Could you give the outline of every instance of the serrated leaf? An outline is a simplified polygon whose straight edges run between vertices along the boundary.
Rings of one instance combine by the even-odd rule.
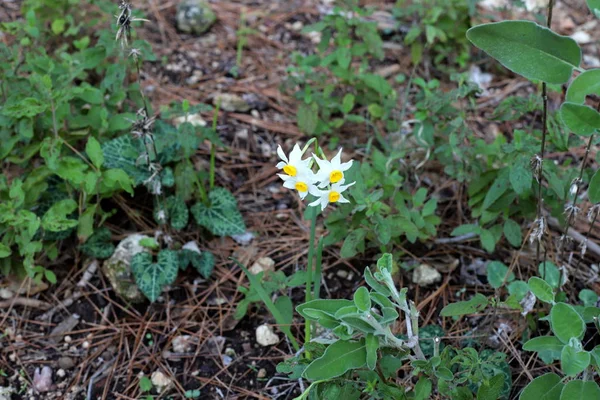
[[[580,104],[566,102],[562,104],[560,111],[561,117],[566,126],[574,133],[581,136],[589,136],[595,133],[600,127],[600,114],[594,109],[588,106]]]
[[[484,24],[470,28],[467,32],[467,38],[476,46],[483,50],[510,70],[531,80],[539,80],[550,83],[557,84],[565,83],[570,79],[573,69],[579,66],[581,59],[581,50],[575,41],[568,37],[558,35],[549,29],[529,21],[503,21],[503,22]]]
[[[42,217],[42,229],[52,232],[59,232],[77,226],[78,222],[77,220],[68,218],[69,215],[77,209],[77,202],[71,199],[67,199],[56,202]]]
[[[215,188],[208,195],[211,205],[207,206],[202,203],[198,203],[191,207],[191,211],[195,219],[198,224],[205,227],[214,234],[218,236],[228,236],[245,233],[246,227],[242,217],[237,207],[237,202],[235,198],[229,191],[224,188]]]
[[[178,259],[177,252],[170,250],[163,250],[158,254],[157,263],[152,263],[152,254],[145,252],[136,253],[133,258],[131,264],[131,269],[136,281],[137,285],[144,295],[153,303],[160,295],[164,286],[168,285],[174,282],[177,276],[178,268]]]
[[[362,368],[366,363],[367,351],[364,338],[359,341],[355,342],[339,340],[328,347],[322,357],[315,360],[305,369],[303,376],[309,380],[328,380],[339,376],[352,369]]]

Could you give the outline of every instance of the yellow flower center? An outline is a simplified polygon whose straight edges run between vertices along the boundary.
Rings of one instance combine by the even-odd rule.
[[[302,182],[296,182],[295,187],[299,192],[307,192],[308,190],[308,186],[306,183]]]
[[[330,179],[331,183],[336,183],[340,181],[343,177],[343,173],[342,172],[338,170],[335,170],[330,173]]]
[[[333,203],[337,202],[340,198],[340,193],[333,191],[332,190],[329,194],[329,202]]]
[[[288,175],[294,177],[297,175],[297,171],[295,167],[291,165],[288,164],[283,167],[283,171]]]

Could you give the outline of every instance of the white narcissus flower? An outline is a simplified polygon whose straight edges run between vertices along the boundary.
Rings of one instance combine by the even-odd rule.
[[[295,170],[295,175],[293,176],[282,174],[277,175],[284,181],[283,186],[288,189],[297,190],[299,195],[302,200],[310,193],[316,189],[315,182],[315,174],[307,167],[303,167]]]
[[[284,152],[280,145],[279,145],[277,149],[277,153],[282,160],[275,166],[279,169],[283,169],[284,173],[291,177],[296,177],[299,171],[300,170],[309,169],[310,157],[303,161],[302,158],[303,152],[298,144],[295,144],[288,158]]]
[[[313,156],[319,167],[316,179],[320,183],[317,187],[322,188],[330,184],[334,184],[344,181],[344,171],[347,171],[351,166],[353,161],[351,160],[345,163],[341,163],[341,157],[342,149],[340,149],[336,156],[335,155],[331,161],[325,159],[321,159],[313,154]]]
[[[343,186],[344,180],[343,180],[336,183],[332,184],[330,188],[326,190],[320,189],[314,186],[310,193],[318,198],[316,200],[308,205],[311,206],[316,206],[321,205],[321,212],[326,208],[329,203],[350,203],[342,194],[346,189],[355,184],[354,182]]]

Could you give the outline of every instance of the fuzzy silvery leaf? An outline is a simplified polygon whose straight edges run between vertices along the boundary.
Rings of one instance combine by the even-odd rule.
[[[178,268],[178,259],[177,252],[170,250],[163,250],[158,255],[157,262],[153,263],[151,254],[145,252],[137,253],[133,258],[131,264],[131,269],[139,288],[146,297],[153,303],[160,295],[164,286],[168,285],[174,282],[177,276]]]
[[[242,217],[237,207],[237,202],[234,196],[227,190],[223,188],[215,188],[209,194],[210,207],[202,203],[198,203],[190,208],[195,219],[198,224],[205,227],[216,236],[228,236],[236,234],[241,234],[246,231],[246,227]]]

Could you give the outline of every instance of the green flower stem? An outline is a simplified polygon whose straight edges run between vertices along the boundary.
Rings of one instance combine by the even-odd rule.
[[[238,265],[247,276],[251,286],[255,289],[257,293],[267,308],[273,316],[278,325],[279,329],[285,334],[292,345],[295,351],[299,351],[300,347],[292,334],[289,325],[285,323],[285,319],[279,310],[275,305],[268,294],[263,287],[261,282],[254,274],[250,273],[248,269],[236,259],[232,257],[229,258]]]
[[[322,272],[322,260],[323,240],[322,236],[319,240],[317,247],[316,262],[315,275],[314,284],[313,299],[319,299],[320,295],[320,288]]]
[[[203,203],[208,206],[209,205],[209,201],[207,193],[205,188],[203,184],[198,177],[195,170],[190,158],[187,158],[187,161],[191,169],[192,169],[195,182],[199,190],[200,195],[202,203]]]
[[[310,219],[311,223],[309,245],[309,251],[308,256],[306,280],[305,295],[305,302],[312,300],[313,276],[313,261],[315,250],[316,221],[318,213],[318,209],[314,207],[310,211]],[[308,343],[311,339],[311,321],[306,319],[305,324],[305,343]],[[307,358],[310,358],[310,354],[306,351]]]
[[[216,148],[215,144],[211,142],[210,159],[209,185],[210,190],[214,189],[215,177],[215,168]],[[215,111],[213,115],[212,128],[216,135],[217,129],[218,115],[220,108],[220,101],[218,101],[216,105]]]

